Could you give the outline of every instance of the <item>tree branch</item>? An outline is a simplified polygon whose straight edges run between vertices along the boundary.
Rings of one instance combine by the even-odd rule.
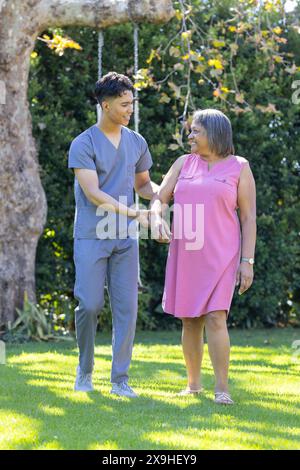
[[[41,24],[40,30],[50,27],[59,27],[71,25],[84,26],[90,27],[98,29],[131,21],[136,22],[142,22],[163,23],[168,21],[173,17],[174,13],[172,5],[172,0],[158,0],[156,1],[142,0],[51,0],[41,0],[40,6]]]

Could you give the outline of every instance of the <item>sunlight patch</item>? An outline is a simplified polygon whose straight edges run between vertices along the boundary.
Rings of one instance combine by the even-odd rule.
[[[21,449],[29,445],[33,445],[38,439],[38,429],[40,425],[39,421],[9,410],[0,411],[0,449]],[[9,428],[9,433],[7,432]]]
[[[110,441],[106,441],[103,443],[94,443],[90,444],[87,448],[87,450],[119,450],[119,447],[116,442]]]
[[[57,416],[63,416],[65,415],[65,411],[61,408],[48,406],[49,405],[39,405],[39,409],[45,413],[46,415]]]
[[[35,450],[64,450],[64,448],[58,441],[54,440],[55,441],[50,441],[42,444],[36,447],[35,446]]]

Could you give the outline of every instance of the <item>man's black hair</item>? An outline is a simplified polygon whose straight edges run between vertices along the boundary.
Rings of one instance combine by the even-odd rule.
[[[102,107],[102,103],[105,98],[122,96],[123,93],[128,90],[129,91],[134,92],[134,88],[133,84],[129,78],[123,74],[119,74],[115,72],[109,72],[96,82],[95,91],[95,95],[98,102]]]

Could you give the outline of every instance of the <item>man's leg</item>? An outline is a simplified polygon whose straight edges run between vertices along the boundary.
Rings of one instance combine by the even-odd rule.
[[[114,250],[108,261],[108,269],[107,276],[109,295],[112,314],[113,325],[112,346],[112,360],[111,383],[120,383],[128,381],[128,371],[132,355],[132,351],[136,325],[138,300],[138,241],[129,237],[126,239],[119,239]]]
[[[79,363],[81,371],[85,374],[89,374],[93,371],[94,361],[94,346],[97,323],[97,318],[104,304],[104,287],[108,261],[112,245],[111,241],[94,239],[74,239],[74,260],[76,272],[76,276],[74,294],[79,303],[75,310],[75,316],[76,336],[79,349]]]

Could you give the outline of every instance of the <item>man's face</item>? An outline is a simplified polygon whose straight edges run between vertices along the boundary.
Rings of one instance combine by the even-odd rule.
[[[133,112],[133,95],[131,91],[127,90],[120,96],[112,98],[108,98],[102,102],[102,108],[106,115],[114,124],[127,126],[129,124],[130,118]]]

